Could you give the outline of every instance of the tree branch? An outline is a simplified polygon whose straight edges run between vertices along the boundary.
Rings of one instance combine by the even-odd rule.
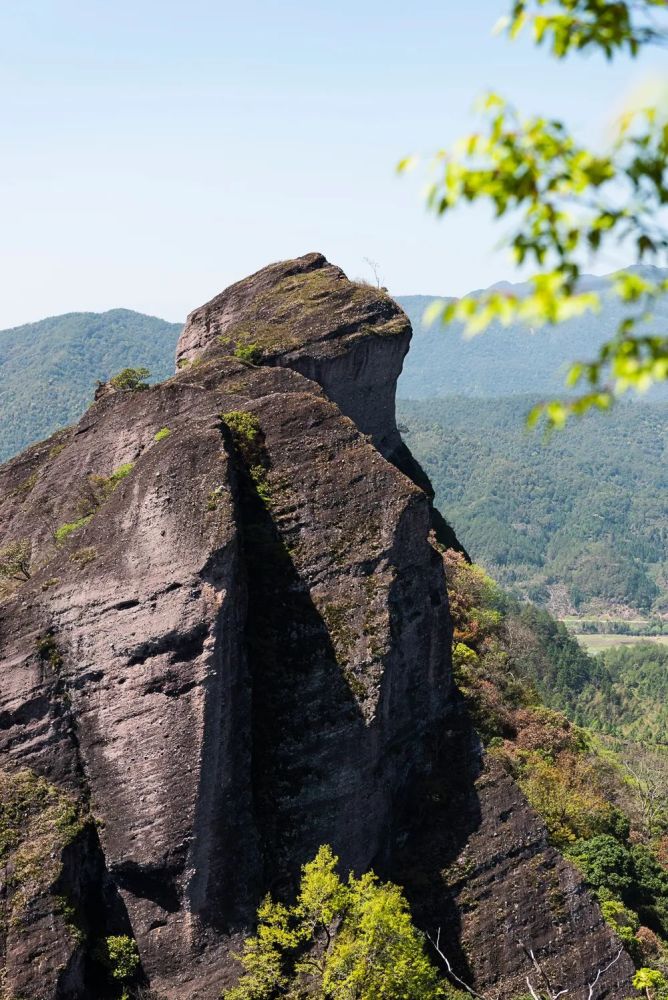
[[[619,950],[615,958],[610,961],[603,969],[599,969],[595,978],[588,986],[588,1000],[593,1000],[593,993],[594,989],[601,977],[603,975],[618,962],[624,951],[623,947],[619,949]]]
[[[435,940],[427,933],[426,935],[427,939],[432,945],[445,964],[450,978],[460,985],[470,995],[478,1000],[488,1000],[490,999],[478,993],[474,990],[463,980],[455,973],[449,960],[444,952],[440,949],[440,939],[441,929],[439,926]]]

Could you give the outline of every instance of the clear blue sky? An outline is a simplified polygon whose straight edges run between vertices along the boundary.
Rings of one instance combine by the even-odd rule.
[[[0,5],[0,226],[0,328],[66,311],[128,307],[177,320],[231,282],[268,262],[318,249],[354,277],[365,273],[364,256],[377,260],[392,293],[458,293],[515,275],[503,254],[491,252],[499,236],[484,213],[467,212],[446,223],[429,218],[422,207],[420,178],[398,179],[393,166],[405,153],[437,149],[471,127],[471,105],[479,93],[492,85],[527,109],[559,114],[587,136],[600,136],[625,91],[666,54],[655,53],[636,65],[624,60],[610,67],[599,57],[556,63],[530,47],[491,36],[491,28],[507,7],[507,0],[401,0],[232,0],[4,0]]]

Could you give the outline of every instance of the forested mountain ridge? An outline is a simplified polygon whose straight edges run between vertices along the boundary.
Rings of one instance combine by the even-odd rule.
[[[621,404],[606,414],[590,414],[547,439],[526,430],[523,419],[535,398],[478,399],[456,396],[443,399],[398,402],[398,413],[405,439],[429,475],[436,492],[436,502],[456,527],[461,541],[502,585],[558,613],[616,611],[660,614],[667,610],[668,524],[666,501],[668,458],[668,402]]]
[[[470,339],[464,339],[462,324],[452,324],[445,328],[438,323],[426,325],[423,314],[435,297],[421,295],[403,296],[398,299],[410,318],[414,332],[413,345],[398,387],[398,397],[417,399],[447,395],[463,395],[477,397],[562,392],[567,363],[576,359],[587,360],[594,358],[602,341],[612,335],[620,322],[631,313],[642,312],[641,305],[628,306],[606,290],[610,277],[584,276],[580,287],[597,291],[601,296],[601,312],[590,312],[554,327],[545,326],[535,330],[515,322],[506,328],[495,322],[484,333]],[[662,331],[668,330],[668,294],[656,303],[653,323]],[[629,268],[652,277],[668,276],[668,270],[650,267]],[[503,282],[491,287],[521,294],[524,286]],[[666,391],[657,388],[654,393],[663,397]]]
[[[0,331],[0,463],[28,445],[78,418],[92,401],[96,380],[104,380],[126,366],[145,366],[151,370],[154,380],[166,378],[173,370],[173,353],[181,325],[124,309],[116,309],[103,313],[71,313]]]

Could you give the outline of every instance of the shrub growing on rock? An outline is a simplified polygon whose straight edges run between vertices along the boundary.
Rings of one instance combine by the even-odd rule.
[[[133,368],[129,367],[124,369],[110,379],[110,385],[118,391],[134,391],[148,388],[148,384],[146,380],[151,374],[150,370],[144,367]]]
[[[234,351],[234,357],[246,363],[257,365],[261,362],[263,355],[263,351],[261,347],[253,342],[245,345],[238,345]]]
[[[73,796],[26,768],[12,774],[0,768],[0,863],[5,874],[3,919],[15,924],[23,920],[32,903],[37,899],[53,892],[62,870],[62,851],[83,831],[85,820],[80,805]]]
[[[657,970],[643,967],[638,970],[633,979],[634,988],[645,995],[648,1000],[668,1000],[668,982],[663,974]]]
[[[78,512],[84,517],[90,517],[108,500],[122,481],[129,476],[134,467],[134,463],[124,463],[107,476],[96,474],[91,474],[87,476],[84,487],[80,495],[78,505]]]
[[[0,578],[22,581],[27,581],[31,575],[30,569],[32,553],[32,546],[29,540],[20,540],[8,544],[0,550]]]
[[[245,411],[230,411],[219,415],[230,430],[234,443],[247,469],[255,491],[262,502],[266,504],[270,502],[271,498],[267,474],[269,463],[264,443],[264,439],[258,418],[255,414]]]
[[[139,968],[140,960],[136,941],[127,935],[113,935],[105,938],[99,943],[96,952],[96,957],[107,970],[111,978],[122,985],[123,989],[121,1000],[127,1000],[128,996],[126,986],[135,976]]]
[[[54,539],[57,545],[61,545],[66,541],[68,537],[76,531],[83,527],[91,520],[92,514],[80,518],[72,522],[67,522],[55,529],[54,534]]]

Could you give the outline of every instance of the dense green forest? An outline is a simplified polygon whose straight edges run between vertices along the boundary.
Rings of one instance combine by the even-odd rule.
[[[667,610],[668,524],[665,505],[668,404],[662,402],[621,405],[608,414],[592,414],[546,440],[522,425],[533,398],[482,399],[454,397],[399,403],[399,417],[405,439],[431,479],[439,506],[466,547],[504,587],[560,614],[571,611],[595,613],[616,608],[648,614]]]
[[[0,332],[0,462],[5,460],[34,441],[45,437],[60,427],[76,420],[92,401],[96,380],[106,378],[128,365],[149,367],[155,380],[163,379],[173,372],[174,349],[181,325],[122,309],[118,309],[103,313],[72,313]]]
[[[630,740],[668,744],[668,647],[649,642],[607,650],[595,659],[606,673],[606,687],[604,691],[595,683],[583,691],[578,707],[582,720],[593,729]]]

